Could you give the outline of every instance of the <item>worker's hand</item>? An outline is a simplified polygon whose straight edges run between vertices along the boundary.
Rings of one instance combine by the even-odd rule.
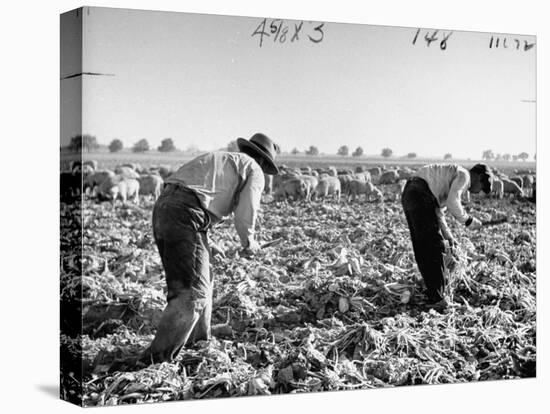
[[[482,225],[481,221],[475,218],[473,218],[473,219],[469,226],[467,227],[470,229],[478,229],[482,227]]]
[[[261,250],[261,246],[254,240],[250,240],[248,246],[242,250],[242,255],[248,257],[252,256],[256,254]]]
[[[217,244],[213,243],[210,243],[211,254],[212,256],[213,257],[217,255],[221,256],[222,258],[226,258],[224,250]]]

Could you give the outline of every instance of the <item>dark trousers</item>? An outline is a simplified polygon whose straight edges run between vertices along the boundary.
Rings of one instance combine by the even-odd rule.
[[[167,305],[162,315],[155,338],[143,357],[146,361],[155,363],[172,360],[185,344],[210,338],[210,327],[212,304],[212,283],[210,275],[210,254],[207,239],[207,231],[210,225],[209,214],[203,210],[194,192],[182,186],[167,184],[155,204],[153,212],[153,228],[154,238],[164,267],[167,285]]]
[[[430,302],[435,302],[443,299],[445,286],[444,267],[444,258],[445,248],[436,211],[440,207],[426,181],[418,177],[413,177],[407,181],[402,194],[402,204],[410,232],[415,257],[418,267],[427,287],[427,295]]]

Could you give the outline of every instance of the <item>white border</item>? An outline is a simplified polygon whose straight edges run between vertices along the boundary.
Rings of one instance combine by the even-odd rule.
[[[548,40],[550,36],[543,1],[489,1],[471,0],[450,2],[417,0],[362,2],[343,0],[324,2],[279,0],[271,2],[198,0],[182,2],[163,0],[92,1],[88,3],[63,0],[55,2],[26,1],[3,4],[0,28],[2,37],[2,80],[3,114],[0,126],[3,135],[2,164],[3,175],[2,219],[9,232],[2,232],[2,323],[2,392],[1,407],[11,407],[26,412],[68,412],[77,409],[54,397],[58,379],[58,203],[57,199],[59,124],[59,28],[59,13],[84,5],[272,17],[416,27],[442,27],[455,29],[530,34],[537,34],[538,80],[538,119],[539,197],[537,225],[539,235],[538,252],[548,251],[547,237],[543,233],[547,219],[539,212],[547,211],[547,198],[544,190],[547,174],[546,157],[544,120],[540,114],[550,114],[550,109],[543,106],[548,95],[548,84],[542,75],[550,73],[548,62]],[[548,283],[543,282],[548,259],[538,253],[538,378],[534,380],[507,381],[445,386],[406,387],[394,389],[326,393],[263,398],[246,398],[119,407],[120,412],[173,412],[185,410],[204,410],[208,412],[294,412],[300,410],[327,412],[369,411],[374,412],[500,412],[541,412],[545,389],[549,389],[548,362],[545,351],[548,341],[548,329],[544,329],[548,307],[544,303],[548,296]]]

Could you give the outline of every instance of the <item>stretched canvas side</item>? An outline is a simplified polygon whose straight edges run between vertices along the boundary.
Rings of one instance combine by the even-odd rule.
[[[82,8],[63,13],[60,17],[60,188],[61,201],[60,206],[60,399],[82,406],[82,346],[81,342],[82,326],[82,211],[82,65],[82,49],[83,25]]]

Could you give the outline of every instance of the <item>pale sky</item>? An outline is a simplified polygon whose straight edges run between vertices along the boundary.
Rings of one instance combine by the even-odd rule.
[[[397,156],[415,151],[419,156],[440,156],[451,152],[455,158],[480,158],[482,150],[491,149],[496,153],[535,153],[535,103],[536,95],[535,72],[536,46],[524,52],[524,41],[535,42],[534,36],[500,35],[499,48],[489,48],[490,38],[499,34],[455,31],[448,37],[446,50],[441,50],[440,41],[451,31],[443,29],[429,48],[424,38],[426,30],[422,29],[413,46],[413,39],[418,29],[323,22],[323,40],[315,44],[307,37],[320,38],[320,32],[314,30],[321,22],[304,22],[297,41],[290,42],[299,21],[284,20],[283,27],[290,26],[284,43],[273,41],[274,34],[263,39],[251,35],[265,17],[253,18],[99,8],[84,8],[82,71],[111,73],[116,76],[83,76],[82,132],[95,135],[103,145],[118,137],[127,147],[145,137],[153,148],[164,138],[171,137],[179,149],[195,146],[206,151],[223,147],[231,140],[261,131],[274,139],[286,152],[295,147],[301,150],[313,145],[329,155],[345,144],[352,150],[360,145],[369,154],[379,154],[382,148],[391,147]],[[81,130],[74,124],[63,122],[61,132],[62,145]],[[62,115],[76,111],[74,100],[62,99]],[[79,84],[77,78],[60,81],[66,92]],[[74,64],[62,64],[61,76],[74,73]],[[74,13],[66,21],[78,21]],[[518,51],[514,38],[521,43]],[[507,48],[501,46],[505,37]]]

